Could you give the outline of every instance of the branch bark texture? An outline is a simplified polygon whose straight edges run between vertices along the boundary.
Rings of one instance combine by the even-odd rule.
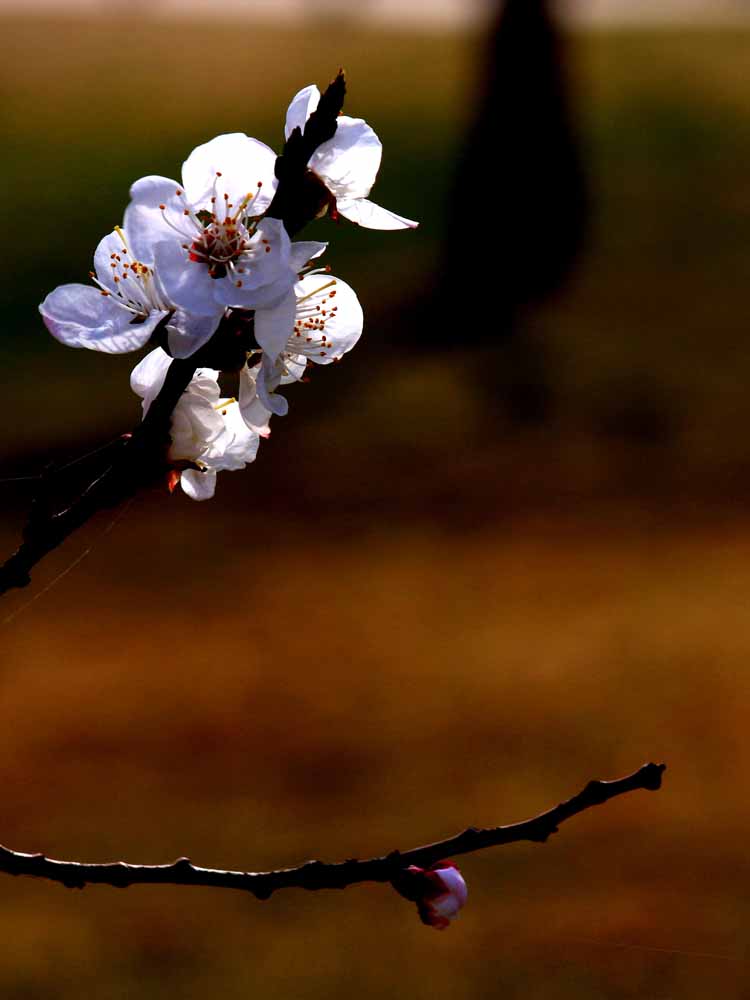
[[[526,841],[543,843],[556,831],[561,823],[586,810],[623,794],[642,789],[654,791],[660,788],[665,764],[647,763],[631,774],[619,779],[608,781],[591,780],[579,793],[533,818],[515,824],[484,829],[471,827],[450,838],[405,851],[395,850],[383,856],[363,860],[351,859],[336,863],[309,861],[297,867],[263,872],[242,872],[199,867],[183,857],[168,865],[141,865],[122,862],[95,864],[50,859],[42,854],[19,853],[0,846],[0,871],[10,875],[34,876],[60,883],[70,888],[82,888],[89,884],[104,884],[121,888],[137,884],[197,885],[246,891],[260,899],[268,899],[277,889],[300,888],[309,890],[340,889],[362,882],[398,883],[409,865],[426,868],[445,858],[471,853],[491,847]]]

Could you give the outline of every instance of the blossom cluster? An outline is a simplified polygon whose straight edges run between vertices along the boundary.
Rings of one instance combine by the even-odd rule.
[[[288,404],[279,388],[301,380],[312,365],[336,362],[357,343],[363,328],[363,312],[354,290],[320,262],[327,243],[291,240],[283,221],[268,214],[279,182],[275,176],[276,154],[265,144],[242,133],[222,134],[195,148],[183,164],[181,181],[150,175],[133,183],[123,221],[96,246],[90,284],[67,284],[53,290],[38,308],[52,336],[69,346],[119,354],[154,347],[131,372],[131,387],[142,397],[144,416],[163,386],[171,360],[197,358],[195,372],[172,412],[168,458],[170,488],[179,483],[186,494],[197,501],[213,496],[218,471],[238,469],[253,461],[261,439],[269,436],[271,416],[287,414]],[[338,115],[334,136],[318,145],[306,166],[326,196],[320,214],[343,218],[366,228],[390,230],[414,228],[417,224],[371,202],[368,197],[380,165],[382,146],[376,134],[364,120]],[[239,317],[250,334],[241,344],[237,397],[223,396],[219,383],[220,370],[211,366],[211,343]],[[294,96],[286,114],[285,137],[301,131],[321,100],[318,88],[309,85]]]

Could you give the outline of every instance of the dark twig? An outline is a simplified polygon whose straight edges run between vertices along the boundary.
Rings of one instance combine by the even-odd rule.
[[[282,154],[276,160],[275,173],[279,183],[266,216],[283,220],[285,227],[290,236],[294,235],[328,206],[331,197],[323,184],[307,167],[310,158],[320,145],[334,136],[337,126],[337,118],[343,107],[346,89],[344,71],[340,71],[321,96],[317,109],[310,115],[303,130],[295,128],[285,143]]]
[[[340,889],[361,882],[399,882],[410,864],[425,868],[443,859],[491,847],[523,841],[545,842],[565,820],[594,806],[637,789],[656,790],[660,788],[664,764],[648,763],[626,777],[611,781],[591,781],[577,795],[533,818],[516,824],[486,829],[470,828],[451,838],[403,852],[395,851],[383,856],[364,860],[353,859],[338,863],[311,861],[294,868],[263,872],[226,871],[195,866],[185,857],[167,865],[135,865],[122,862],[102,864],[57,861],[40,854],[22,854],[0,847],[0,871],[8,874],[34,876],[58,882],[70,888],[82,888],[88,884],[104,884],[123,888],[136,884],[198,885],[247,891],[261,899],[266,899],[276,890],[295,887],[309,890]]]
[[[130,434],[122,435],[97,453],[97,469],[92,478],[69,503],[60,508],[55,499],[61,480],[67,475],[67,467],[60,470],[49,469],[42,478],[33,502],[20,547],[0,568],[0,595],[11,588],[24,587],[30,582],[30,571],[39,561],[100,510],[115,506],[158,478],[166,469],[171,413],[195,372],[195,364],[189,359],[171,363],[163,386],[142,423]]]

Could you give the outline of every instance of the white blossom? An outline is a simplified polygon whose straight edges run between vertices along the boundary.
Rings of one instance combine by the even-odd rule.
[[[385,230],[394,230],[417,227],[418,223],[400,216],[371,202],[368,197],[377,175],[382,157],[382,144],[373,129],[363,120],[341,115],[337,119],[337,131],[331,139],[319,145],[309,160],[309,167],[323,182],[334,197],[338,214],[352,222],[366,228]],[[317,109],[321,92],[312,84],[298,92],[291,101],[286,115],[285,134],[287,140],[296,126],[303,130],[308,117]]]
[[[122,353],[137,350],[145,345],[160,322],[165,322],[170,349],[177,357],[191,353],[212,335],[223,313],[223,308],[219,306],[200,315],[191,314],[176,306],[166,293],[154,264],[151,249],[143,246],[138,253],[126,227],[117,227],[100,241],[94,255],[93,285],[71,284],[60,286],[48,295],[39,307],[46,326],[55,337],[68,346],[88,348],[108,353]]]
[[[171,444],[166,458],[175,465],[182,490],[195,501],[213,497],[218,471],[240,469],[255,459],[261,434],[268,434],[268,416],[259,430],[248,426],[241,413],[239,403],[233,399],[221,397],[217,370],[199,368],[172,412],[170,431]],[[147,355],[134,369],[131,375],[131,387],[143,400],[144,417],[163,384],[171,359],[162,349],[156,349]]]
[[[290,240],[280,220],[261,218],[271,201],[276,182],[273,171],[276,157],[270,148],[242,133],[221,135],[195,149],[182,166],[182,183],[156,175],[142,178],[131,187],[131,202],[126,213],[126,225],[135,239],[152,247],[162,283],[172,301],[194,314],[211,314],[217,306],[253,309],[274,305],[289,291],[294,280]]]
[[[264,408],[278,415],[284,415],[289,408],[286,399],[275,392],[278,386],[300,380],[310,363],[326,365],[337,361],[357,343],[364,327],[362,308],[354,291],[347,283],[326,273],[317,272],[305,275],[294,285],[294,315],[291,321],[287,318],[283,348],[276,357],[263,352],[257,382],[257,394]]]

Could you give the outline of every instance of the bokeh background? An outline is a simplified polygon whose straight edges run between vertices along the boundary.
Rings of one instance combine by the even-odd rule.
[[[509,329],[494,313],[504,280],[493,254],[513,255],[498,207],[509,192],[455,179],[482,104],[491,19],[477,6],[465,20],[420,5],[408,24],[379,15],[372,4],[300,6],[278,23],[260,5],[184,16],[167,4],[3,7],[0,120],[2,124],[2,477],[23,477],[81,454],[140,419],[127,379],[134,359],[66,350],[44,331],[35,306],[59,282],[85,280],[95,242],[121,218],[131,180],[149,172],[175,176],[190,149],[218,132],[244,130],[278,147],[287,101],[299,87],[348,69],[348,110],[374,124],[386,149],[374,200],[423,223],[415,233],[376,233],[316,222],[308,236],[333,239],[328,261],[358,290],[368,322],[362,344],[341,364],[288,393],[292,406],[248,471],[221,475],[216,499],[205,505],[155,491],[89,525],[39,566],[30,589],[4,597],[0,611],[0,842],[71,859],[167,862],[183,854],[206,866],[254,869],[402,849],[475,825],[518,821],[577,791],[590,777],[618,777],[651,758],[670,765],[662,792],[634,794],[570,821],[548,845],[513,845],[464,859],[471,902],[446,934],[421,927],[410,905],[382,886],[335,893],[286,892],[264,903],[215,889],[90,887],[83,892],[6,876],[0,895],[0,994],[4,998],[364,998],[578,1000],[589,998],[747,996],[750,577],[750,348],[747,325],[750,230],[750,39],[739,5],[721,5],[665,5],[664,24],[617,24],[618,3],[591,6],[563,26],[569,100],[587,187],[587,234],[565,282]],[[0,483],[3,551],[14,548],[32,485]],[[500,166],[519,140],[496,123]],[[464,249],[462,273],[445,265]]]

